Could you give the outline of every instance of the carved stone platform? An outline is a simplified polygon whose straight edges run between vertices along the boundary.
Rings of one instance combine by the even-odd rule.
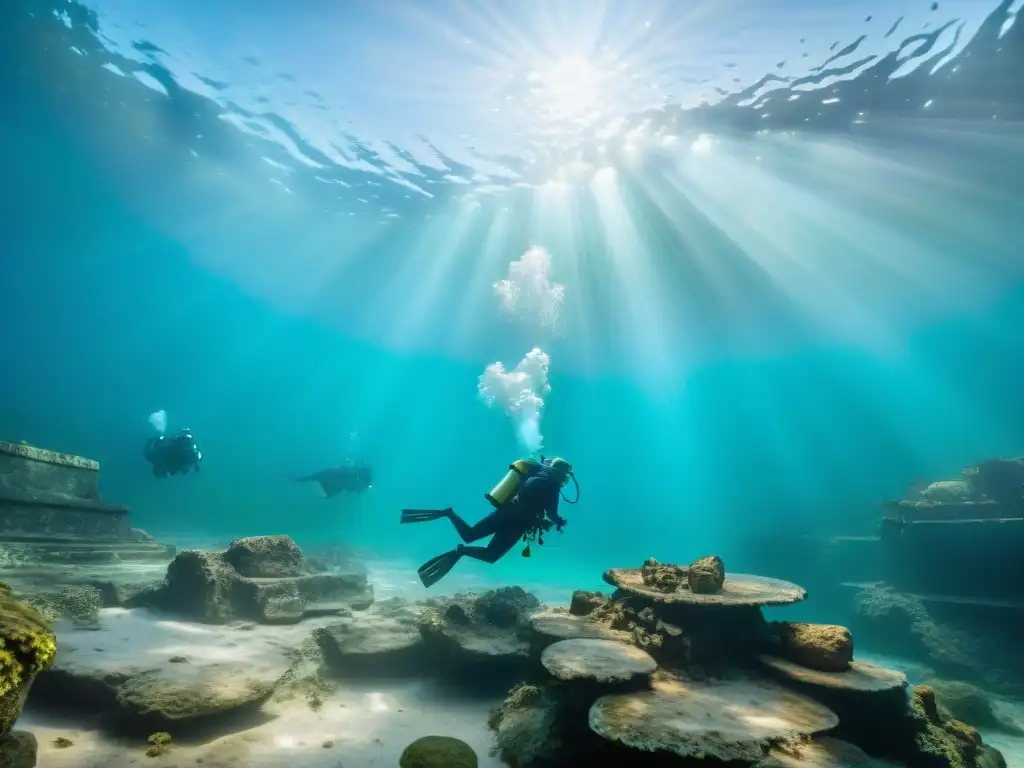
[[[0,441],[0,579],[12,583],[30,583],[34,585],[87,583],[96,578],[95,569],[132,572],[165,565],[175,556],[175,548],[158,542],[143,531],[130,527],[129,508],[101,501],[98,463],[83,457]]]

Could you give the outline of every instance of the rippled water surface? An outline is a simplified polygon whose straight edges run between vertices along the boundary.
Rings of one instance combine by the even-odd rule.
[[[147,216],[160,221],[203,262],[284,308],[312,314],[367,338],[402,348],[475,349],[491,334],[490,287],[509,259],[537,242],[552,250],[566,293],[566,330],[576,342],[562,358],[581,367],[675,369],[725,348],[774,348],[800,339],[839,336],[885,344],[887,330],[987,297],[1020,271],[1011,221],[1019,201],[1022,35],[1015,2],[958,1],[823,4],[794,0],[719,3],[511,2],[180,3],[104,0],[83,4],[17,0],[3,9],[8,106],[46,101],[55,124],[72,128],[92,159]]]

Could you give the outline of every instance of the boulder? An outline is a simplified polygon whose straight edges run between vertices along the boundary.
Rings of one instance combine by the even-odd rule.
[[[265,578],[296,577],[302,575],[302,552],[290,537],[282,535],[271,535],[237,539],[232,542],[224,554],[224,559],[239,575],[252,578]]]
[[[31,732],[15,730],[0,738],[0,768],[34,768],[37,764],[38,745],[36,737]]]
[[[461,740],[444,736],[424,736],[408,745],[400,757],[399,764],[400,768],[478,768],[478,757],[470,746]]]
[[[236,540],[225,553],[186,550],[178,554],[168,567],[165,583],[161,588],[145,595],[138,595],[129,604],[163,609],[208,623],[225,623],[235,619],[245,619],[266,623],[295,623],[310,616],[366,609],[373,601],[372,589],[367,583],[364,571],[252,577],[243,575],[235,569],[234,563],[240,563],[247,573],[289,572],[299,570],[293,559],[298,549],[288,537],[274,536]]]
[[[93,714],[143,737],[155,731],[179,732],[221,716],[260,707],[291,668],[295,648],[300,647],[310,632],[301,626],[214,626],[172,621],[142,610],[104,609],[100,614],[100,627],[95,631],[71,635],[76,641],[62,645],[53,669],[39,676],[32,694],[43,706]],[[63,619],[55,627],[61,638],[71,626]]]
[[[607,598],[600,592],[592,592],[580,590],[575,590],[572,595],[569,608],[569,613],[575,616],[587,616],[592,614],[599,609],[605,606],[608,602]]]
[[[471,594],[458,595],[446,601],[439,601],[434,608],[423,612],[419,625],[424,640],[430,648],[462,667],[483,663],[517,666],[529,659],[529,618],[540,605],[536,598],[518,587],[509,587],[491,591],[479,596]]]
[[[667,752],[682,758],[753,762],[764,758],[772,744],[807,738],[834,728],[839,720],[832,711],[811,699],[764,680],[722,679],[699,682],[665,676],[655,680],[650,691],[602,696],[590,707],[589,726],[597,735],[622,746],[637,750]]]
[[[351,610],[361,611],[369,608],[373,601],[372,590],[361,576],[341,573],[322,573],[294,577],[237,579],[230,604],[232,617],[247,618],[264,623],[296,623],[304,618],[317,615],[334,614]]]
[[[489,728],[494,732],[495,754],[500,757],[503,763],[510,766],[557,765],[564,746],[563,699],[553,688],[522,683],[518,683],[512,687],[501,706],[493,711],[488,721]]]
[[[40,613],[29,605],[14,598],[6,584],[0,583],[0,737],[8,735],[20,715],[29,691],[38,674],[47,670],[52,666],[56,655],[56,637]]]
[[[841,672],[848,669],[853,659],[853,639],[850,631],[843,626],[802,623],[778,622],[772,626],[779,638],[782,655],[796,663],[809,668],[827,672]]]
[[[972,768],[980,763],[982,758],[991,761],[999,753],[984,745],[981,737],[976,730],[957,720],[944,717],[940,710],[934,690],[927,686],[918,685],[912,690],[911,705],[908,718],[898,731],[903,737],[893,744],[893,757],[913,766],[940,765],[944,768]]]
[[[186,550],[177,554],[167,569],[166,582],[160,593],[153,596],[156,607],[165,608],[197,620],[210,623],[225,623],[234,617],[235,613],[232,603],[234,589],[240,577],[225,559],[222,553]]]
[[[623,683],[639,683],[648,681],[657,668],[657,663],[649,654],[633,646],[622,643],[599,639],[572,639],[561,641],[548,646],[542,653],[541,662],[545,669],[557,680],[562,682],[581,681],[603,685]]]
[[[378,603],[355,619],[350,616],[345,620],[317,629],[314,634],[329,670],[342,675],[397,675],[421,673],[428,665],[424,658],[424,640],[419,628],[421,607],[396,598]]]
[[[724,564],[721,558],[712,555],[699,558],[689,568],[687,574],[687,585],[692,592],[700,594],[714,594],[721,591],[725,580],[725,571]]]

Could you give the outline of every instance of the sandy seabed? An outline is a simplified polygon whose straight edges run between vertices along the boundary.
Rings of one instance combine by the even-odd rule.
[[[70,723],[27,715],[19,721],[19,728],[33,732],[39,741],[39,768],[118,768],[122,766],[179,767],[198,764],[206,768],[334,768],[396,767],[404,747],[416,739],[431,734],[453,736],[470,744],[480,757],[480,768],[496,768],[503,763],[488,755],[491,739],[486,724],[488,711],[500,701],[455,701],[439,696],[429,683],[419,681],[381,685],[349,684],[325,700],[315,713],[302,698],[267,704],[263,711],[273,719],[204,743],[176,742],[168,752],[155,758],[145,755],[146,743],[123,743],[98,731],[77,729]],[[71,739],[75,746],[60,749],[52,744],[57,737]]]
[[[501,698],[465,698],[430,680],[344,681],[313,710],[302,695],[271,699],[255,717],[199,739],[175,739],[172,748],[159,757],[147,757],[145,741],[127,741],[83,725],[82,721],[34,713],[30,704],[17,726],[37,736],[40,768],[118,768],[122,766],[230,768],[392,768],[409,742],[426,735],[446,735],[466,741],[477,752],[481,768],[495,768],[504,764],[489,755],[492,742],[487,720],[491,709],[501,704]],[[265,674],[283,665],[280,649],[299,645],[314,629],[338,620],[328,616],[288,626],[250,626],[247,630],[175,620],[144,611],[113,608],[101,610],[99,630],[76,630],[63,621],[57,624],[58,646],[65,649],[67,663],[107,673],[143,668],[183,680],[221,676],[228,685],[247,668]],[[377,561],[367,564],[369,581],[374,584],[376,601],[397,597],[416,600],[427,596],[410,563]],[[439,594],[491,589],[501,585],[485,583],[472,574],[454,575]],[[544,598],[567,602],[572,591],[524,584]],[[72,741],[74,746],[60,748],[54,743],[59,736]],[[168,664],[173,656],[188,656],[188,664]]]

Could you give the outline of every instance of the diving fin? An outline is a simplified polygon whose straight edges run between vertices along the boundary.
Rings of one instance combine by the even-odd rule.
[[[424,563],[418,570],[419,577],[425,588],[428,588],[440,581],[454,566],[462,558],[462,553],[459,548],[440,555]]]
[[[401,513],[401,524],[424,522],[432,521],[446,517],[453,512],[452,508],[440,510],[404,509]]]

